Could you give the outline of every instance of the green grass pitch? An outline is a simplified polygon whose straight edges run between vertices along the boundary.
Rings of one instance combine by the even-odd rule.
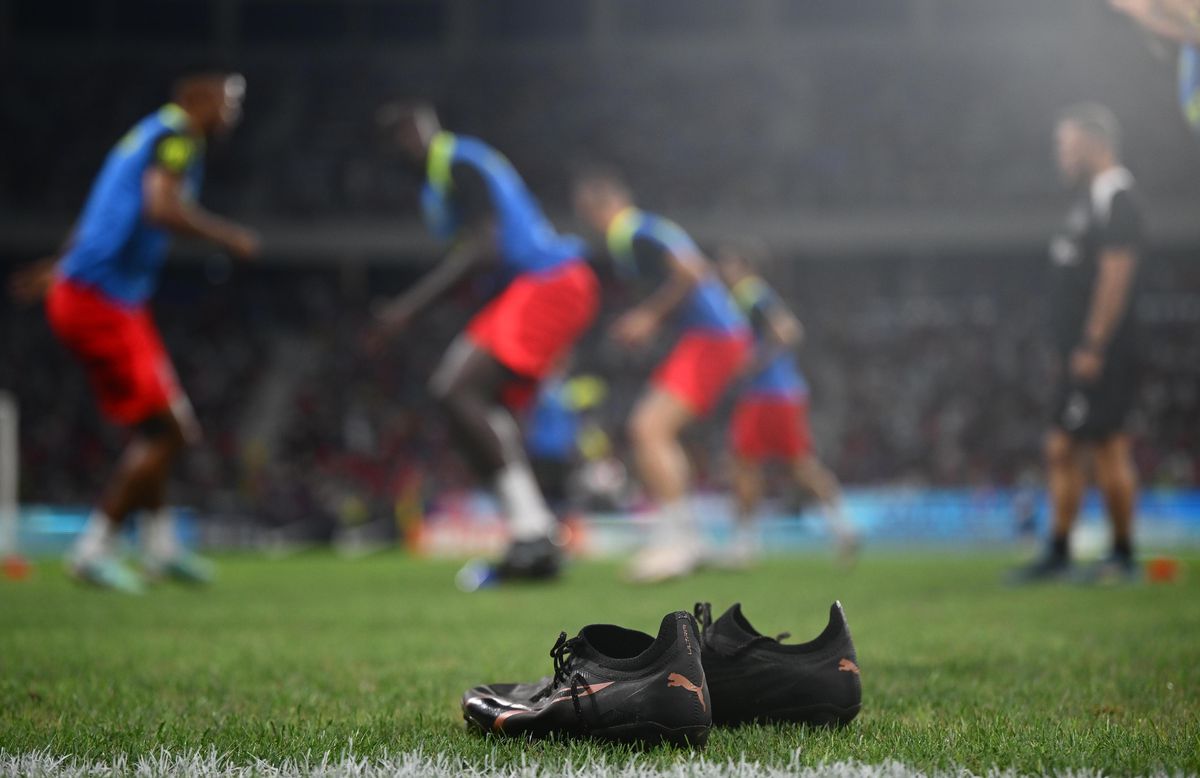
[[[990,555],[877,553],[847,573],[820,556],[773,560],[752,574],[708,573],[666,585],[641,589],[618,582],[612,564],[578,564],[562,584],[461,594],[451,584],[456,565],[386,554],[352,562],[317,552],[275,561],[242,556],[221,559],[221,581],[207,592],[163,587],[140,599],[84,590],[65,580],[57,563],[43,562],[29,582],[0,582],[0,750],[10,756],[37,752],[105,763],[159,752],[219,754],[234,764],[267,763],[351,753],[368,759],[419,750],[465,767],[629,762],[666,768],[696,757],[664,748],[640,753],[588,743],[517,743],[481,738],[462,729],[458,695],[476,682],[532,679],[549,672],[548,651],[561,628],[572,634],[588,622],[610,622],[652,631],[664,613],[708,598],[718,613],[737,599],[760,630],[806,640],[822,629],[831,600],[843,600],[858,648],[864,689],[864,712],[840,732],[773,726],[714,732],[704,756],[714,762],[753,760],[765,765],[898,762],[919,770],[1050,772],[1079,769],[1115,774],[1200,773],[1200,560],[1188,559],[1182,584],[1106,589],[1060,586],[1011,590],[998,583],[1009,559]]]

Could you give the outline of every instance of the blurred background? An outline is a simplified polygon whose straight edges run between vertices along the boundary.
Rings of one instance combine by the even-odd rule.
[[[211,149],[203,202],[263,231],[265,257],[252,267],[179,243],[153,308],[207,437],[178,470],[172,494],[209,545],[286,547],[331,541],[353,550],[416,542],[428,551],[462,552],[495,542],[495,510],[477,494],[425,392],[425,382],[446,344],[480,302],[465,288],[380,359],[359,347],[373,300],[402,289],[439,256],[417,219],[416,189],[373,141],[371,118],[379,103],[395,97],[429,98],[454,131],[482,136],[509,156],[562,228],[572,228],[566,191],[572,163],[600,159],[626,172],[643,205],[673,217],[707,246],[729,236],[762,238],[772,250],[765,273],[807,326],[801,364],[810,379],[817,449],[850,488],[848,507],[871,541],[1004,542],[1036,532],[1044,520],[1040,448],[1051,399],[1046,247],[1069,202],[1052,163],[1052,128],[1059,108],[1083,99],[1111,105],[1125,127],[1125,159],[1144,195],[1151,239],[1136,315],[1146,328],[1145,372],[1131,429],[1143,483],[1142,531],[1166,544],[1200,540],[1200,141],[1180,115],[1173,51],[1098,0],[741,0],[447,0],[0,0],[0,275],[55,249],[67,232],[108,149],[132,123],[164,102],[172,64],[183,55],[220,52],[241,68],[249,81],[244,121],[230,140]],[[0,386],[17,398],[23,543],[54,547],[81,522],[113,465],[124,436],[101,421],[79,369],[52,337],[41,309],[20,307],[0,301]],[[573,505],[592,518],[592,550],[603,550],[640,497],[624,471],[623,421],[657,354],[625,354],[603,339],[599,325],[577,353],[573,370],[603,379],[603,400],[584,412]],[[725,518],[727,408],[688,440],[713,523]],[[786,491],[771,509],[781,536],[799,545],[821,537],[819,522],[794,521],[806,502]],[[606,315],[630,301],[617,291]]]

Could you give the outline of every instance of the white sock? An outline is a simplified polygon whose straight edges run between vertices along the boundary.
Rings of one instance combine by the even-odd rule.
[[[154,559],[165,560],[174,558],[179,552],[179,545],[174,525],[172,511],[165,507],[156,511],[143,513],[139,526],[139,533],[143,550],[146,555]]]
[[[93,511],[81,534],[75,543],[70,555],[75,562],[86,562],[112,554],[116,533],[116,524],[105,514],[98,509]]]
[[[754,553],[758,551],[761,545],[760,534],[757,522],[751,521],[740,521],[734,526],[733,539],[733,544],[736,550]]]
[[[682,538],[691,541],[696,540],[697,530],[688,499],[684,497],[661,504],[659,511],[659,522],[658,533],[659,537],[671,541]]]
[[[509,523],[512,536],[515,540],[524,541],[549,536],[555,528],[556,520],[550,511],[527,463],[523,461],[507,465],[496,477],[496,490]]]
[[[823,512],[830,529],[836,539],[843,541],[854,537],[856,533],[843,511],[839,500],[823,505]]]

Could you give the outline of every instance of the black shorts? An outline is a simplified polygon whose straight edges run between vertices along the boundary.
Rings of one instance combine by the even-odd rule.
[[[1062,360],[1062,378],[1056,397],[1052,419],[1052,424],[1075,440],[1096,442],[1105,440],[1122,431],[1135,402],[1138,385],[1139,364],[1136,356],[1130,350],[1109,354],[1106,358],[1102,374],[1095,382],[1083,383],[1070,378],[1068,357]]]

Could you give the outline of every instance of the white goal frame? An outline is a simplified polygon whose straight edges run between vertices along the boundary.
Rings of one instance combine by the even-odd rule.
[[[13,394],[0,390],[0,558],[19,554],[17,521],[18,513],[19,454],[18,441],[19,417],[17,400]]]

